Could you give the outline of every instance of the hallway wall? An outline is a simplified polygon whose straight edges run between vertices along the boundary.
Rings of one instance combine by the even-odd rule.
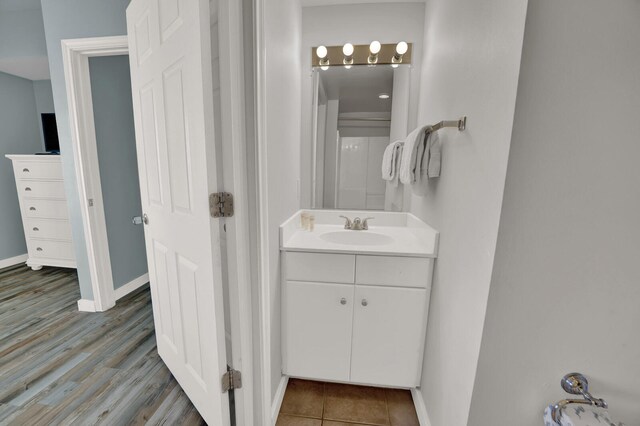
[[[496,0],[489,2],[462,0],[427,0],[425,15],[425,48],[420,86],[418,123],[425,124],[468,116],[467,130],[442,129],[439,133],[442,144],[442,176],[416,189],[421,194],[404,198],[410,202],[409,211],[440,231],[439,255],[435,265],[421,387],[426,406],[433,426],[464,426],[467,422],[482,334],[482,328],[493,264],[514,114],[527,0]]]
[[[595,0],[537,0],[529,3],[514,126],[496,254],[469,426],[491,426],[503,423],[506,406],[519,426],[540,426],[543,408],[567,396],[558,384],[564,374],[578,370],[588,376],[591,393],[608,401],[614,420],[637,426],[640,418],[640,341],[637,334],[640,323],[640,221],[640,72],[640,2],[633,0],[606,2]]]

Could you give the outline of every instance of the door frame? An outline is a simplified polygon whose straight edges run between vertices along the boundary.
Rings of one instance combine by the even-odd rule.
[[[148,273],[144,274],[121,287],[114,289],[101,183],[100,177],[89,67],[89,58],[129,54],[127,36],[113,36],[75,39],[66,39],[61,41],[73,155],[75,173],[80,202],[80,211],[82,219],[93,296],[93,300],[83,299],[78,302],[79,311],[98,312],[107,310],[114,306],[117,300],[148,282]]]

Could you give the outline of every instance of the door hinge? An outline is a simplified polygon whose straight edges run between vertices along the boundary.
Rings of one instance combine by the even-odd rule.
[[[226,392],[230,390],[242,388],[242,379],[241,372],[237,370],[229,369],[222,377],[222,391]]]
[[[215,218],[222,217],[230,217],[234,215],[233,194],[226,192],[217,192],[209,195],[209,200],[210,212],[211,216]]]

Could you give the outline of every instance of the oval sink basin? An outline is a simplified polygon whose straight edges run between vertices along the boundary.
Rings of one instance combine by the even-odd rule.
[[[320,238],[325,241],[332,243],[348,245],[383,245],[392,243],[394,240],[389,236],[373,232],[365,231],[338,231],[336,232],[329,232],[320,235]]]

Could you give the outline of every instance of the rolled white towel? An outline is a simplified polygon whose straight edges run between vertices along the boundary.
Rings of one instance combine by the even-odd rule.
[[[552,418],[551,414],[554,406],[547,407],[544,412],[543,419],[545,426],[624,426],[624,424],[619,422],[613,422],[610,418],[607,410],[597,407],[579,404],[570,404],[563,409],[560,417],[559,422],[555,422]]]
[[[396,141],[389,144],[386,148],[383,155],[382,166],[382,178],[387,181],[393,181],[398,175],[398,162],[400,156],[402,152],[403,141]]]
[[[413,184],[416,180],[416,171],[420,174],[420,170],[418,162],[418,151],[424,149],[423,143],[425,135],[425,131],[428,126],[423,126],[414,130],[406,137],[403,148],[400,169],[400,181],[404,184]]]

